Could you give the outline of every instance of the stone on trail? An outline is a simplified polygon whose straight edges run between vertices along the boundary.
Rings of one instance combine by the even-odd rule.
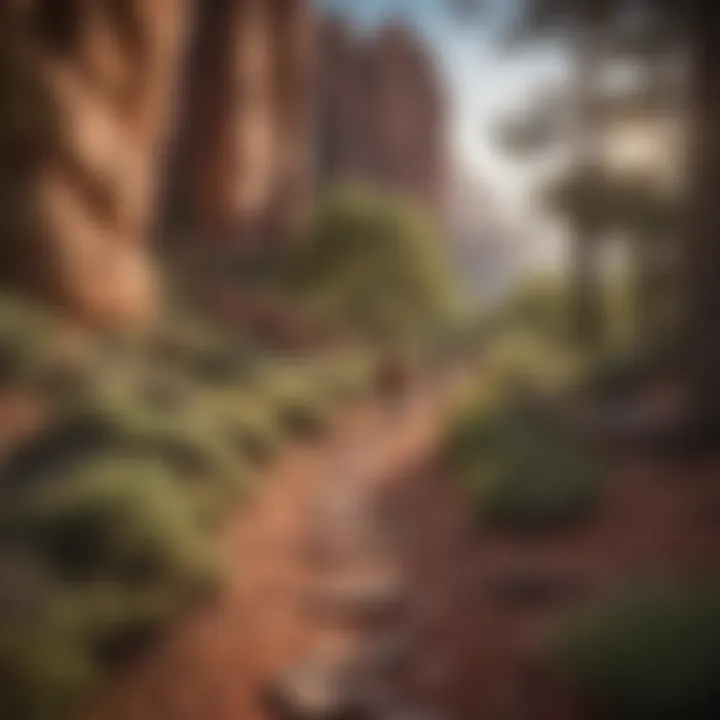
[[[332,658],[318,657],[311,659],[272,682],[266,693],[267,705],[278,720],[359,720],[363,717],[353,692],[352,667],[346,663]]]
[[[583,588],[579,582],[563,573],[544,568],[526,567],[511,567],[497,570],[484,579],[488,590],[498,601],[507,606],[519,609],[538,609],[576,600],[582,593]]]
[[[418,634],[415,628],[404,622],[391,629],[380,631],[366,640],[366,645],[361,654],[361,663],[367,673],[379,673],[385,676],[402,671],[413,657],[418,644]]]
[[[354,623],[382,623],[397,619],[404,611],[407,598],[407,587],[398,573],[378,573],[368,575],[364,574],[319,585],[312,591],[307,600],[309,613],[323,620],[338,620]]]
[[[342,570],[352,565],[356,565],[387,557],[390,552],[387,543],[380,534],[370,532],[359,535],[349,529],[338,528],[331,531],[324,531],[320,528],[314,528],[301,542],[297,548],[302,561],[317,569]]]

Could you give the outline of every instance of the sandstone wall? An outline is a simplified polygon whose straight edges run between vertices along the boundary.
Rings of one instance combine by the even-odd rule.
[[[154,304],[152,273],[145,245],[153,216],[163,148],[189,12],[189,0],[7,0],[1,5],[0,100],[3,118],[0,130],[0,281],[17,285],[96,322],[136,321],[150,313]]]
[[[218,248],[231,250],[265,246],[286,237],[307,206],[310,188],[309,177],[311,101],[312,14],[308,0],[220,0],[200,5],[197,27],[188,62],[181,126],[175,139],[176,155],[172,206],[182,215],[172,232],[186,235],[195,249]]]
[[[342,21],[332,18],[323,22],[319,32],[317,70],[316,163],[316,180],[320,187],[343,180],[360,181],[416,199],[439,220],[443,214],[446,165],[444,102],[431,55],[421,41],[403,27],[388,27],[369,40],[356,37]]]

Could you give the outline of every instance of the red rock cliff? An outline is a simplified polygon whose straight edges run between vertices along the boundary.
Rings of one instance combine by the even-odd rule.
[[[179,213],[177,227],[196,248],[238,249],[282,240],[306,207],[310,184],[308,180],[310,155],[312,16],[308,0],[218,0],[199,5],[196,33],[189,54],[181,123],[174,141],[176,149],[171,211]]]
[[[154,284],[145,244],[152,218],[162,149],[188,13],[188,0],[9,0],[1,7],[0,93],[3,121],[0,130],[0,281],[19,286],[48,301],[94,321],[113,322],[137,321],[152,312]]]
[[[324,22],[319,32],[317,70],[316,182],[321,186],[340,181],[360,181],[416,199],[438,219],[443,215],[446,157],[444,103],[439,82],[429,50],[408,30],[398,27],[388,27],[369,40],[357,38],[340,20],[332,18]]]

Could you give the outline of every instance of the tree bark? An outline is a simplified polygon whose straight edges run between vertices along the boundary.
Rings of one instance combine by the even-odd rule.
[[[575,30],[575,55],[577,66],[574,115],[575,129],[575,163],[590,177],[599,165],[599,145],[601,129],[597,112],[596,94],[598,90],[598,75],[602,60],[602,36],[599,25],[592,18],[580,15],[577,19]],[[578,223],[573,240],[571,272],[572,331],[577,341],[585,345],[593,345],[600,341],[602,333],[602,302],[598,263],[599,226],[592,219]]]
[[[720,431],[720,171],[720,4],[693,0],[690,4],[691,15],[691,110],[689,212],[689,232],[686,243],[688,375],[694,409],[703,424]]]
[[[573,241],[571,267],[571,282],[572,322],[574,338],[583,345],[594,345],[601,337],[602,326],[601,290],[598,274],[597,245],[595,236],[588,232],[578,232]]]

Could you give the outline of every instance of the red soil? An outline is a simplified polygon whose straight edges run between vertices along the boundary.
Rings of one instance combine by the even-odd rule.
[[[264,478],[254,501],[230,522],[220,541],[229,565],[229,581],[218,602],[174,628],[162,642],[116,678],[85,715],[88,720],[271,720],[261,701],[266,682],[324,639],[301,611],[303,594],[313,578],[299,557],[299,545],[309,523],[308,502],[332,482],[351,482],[373,495],[378,512],[388,518],[410,590],[409,614],[418,637],[409,670],[399,681],[420,707],[432,708],[450,720],[521,718],[528,720],[563,720],[576,715],[544,680],[533,688],[530,664],[543,628],[569,608],[640,576],[678,578],[707,574],[717,567],[720,556],[720,462],[677,466],[638,459],[619,462],[613,477],[609,502],[596,522],[582,531],[550,540],[511,539],[486,530],[471,530],[467,512],[448,478],[432,462],[440,418],[437,394],[417,392],[405,415],[390,415],[376,402],[358,410],[326,438],[313,445],[293,449]],[[503,576],[541,571],[570,584],[574,590],[544,603],[518,605],[497,596]]]

